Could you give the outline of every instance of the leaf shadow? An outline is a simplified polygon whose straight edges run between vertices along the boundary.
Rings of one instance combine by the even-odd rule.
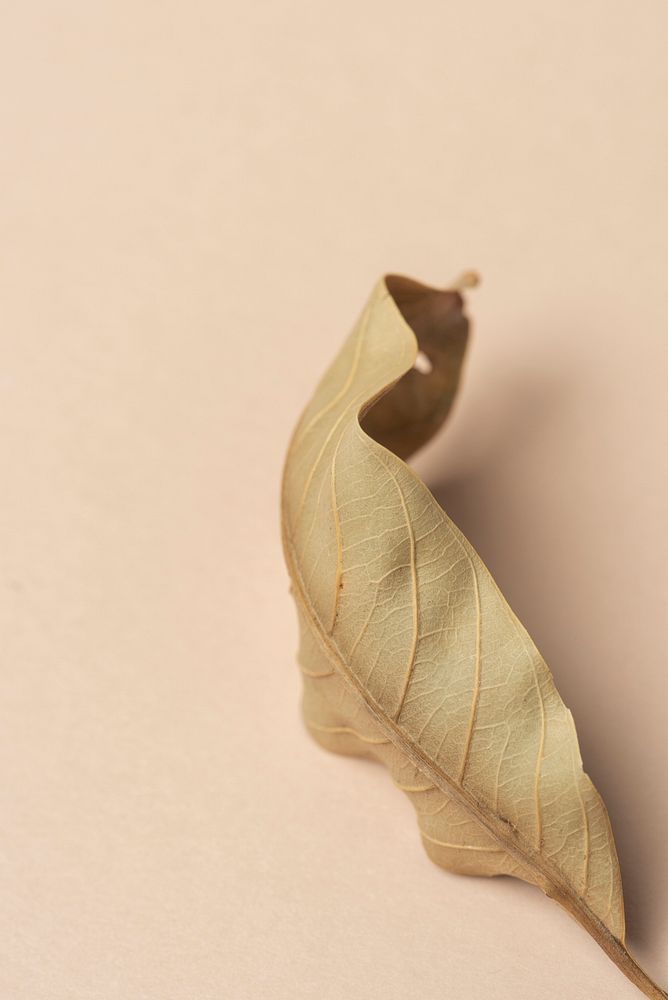
[[[668,892],[657,889],[654,859],[661,861],[660,837],[654,836],[646,800],[633,779],[647,759],[647,747],[632,734],[623,732],[620,723],[624,716],[623,690],[616,692],[612,666],[629,640],[624,624],[623,596],[596,571],[597,546],[614,542],[593,536],[589,526],[596,518],[596,491],[588,489],[597,473],[574,449],[578,422],[586,417],[589,402],[585,373],[579,375],[554,359],[548,370],[503,371],[460,403],[450,438],[447,433],[418,457],[415,465],[441,506],[470,540],[488,566],[514,611],[526,626],[551,669],[562,698],[574,714],[585,768],[601,793],[610,814],[622,872],[630,944],[641,948],[655,945],[667,923]],[[656,623],[656,649],[661,645]]]

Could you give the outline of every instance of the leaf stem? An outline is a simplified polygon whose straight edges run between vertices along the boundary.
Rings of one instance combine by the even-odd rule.
[[[467,289],[473,288],[479,285],[481,279],[478,273],[472,270],[468,270],[463,272],[448,286],[448,290],[453,291],[461,292]]]

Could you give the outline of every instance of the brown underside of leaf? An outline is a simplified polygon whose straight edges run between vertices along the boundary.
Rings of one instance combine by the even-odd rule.
[[[424,845],[433,861],[455,873],[481,875],[512,874],[536,885],[567,908],[647,996],[665,997],[624,949],[624,912],[618,862],[606,809],[582,766],[574,724],[536,647],[501,595],[483,562],[403,460],[437,431],[450,411],[458,384],[469,330],[460,293],[433,289],[393,276],[378,283],[359,321],[304,412],[291,443],[284,474],[282,522],[284,546],[300,620],[305,722],[314,738],[330,751],[371,756],[382,762],[414,804]],[[419,348],[429,361],[426,373],[413,367]]]

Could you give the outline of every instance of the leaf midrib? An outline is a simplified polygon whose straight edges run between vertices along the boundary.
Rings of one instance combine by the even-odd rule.
[[[303,580],[295,554],[294,544],[288,533],[285,515],[282,519],[282,538],[285,557],[294,588],[294,596],[301,606],[306,620],[329,662],[371,714],[381,730],[414,765],[445,794],[453,796],[511,857],[537,878],[536,884],[549,897],[556,901],[580,923],[624,974],[649,997],[659,1000],[668,1000],[668,995],[654,983],[628,952],[622,941],[614,936],[568,881],[551,862],[524,842],[519,833],[510,823],[488,809],[433,762],[375,702],[350,670],[334,639],[324,629],[303,585]],[[283,481],[283,497],[287,486]],[[283,511],[287,508],[283,498]]]

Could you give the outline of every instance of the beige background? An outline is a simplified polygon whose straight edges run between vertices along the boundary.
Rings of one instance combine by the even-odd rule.
[[[392,269],[443,284],[464,267],[478,267],[485,281],[469,302],[476,333],[454,422],[418,463],[444,504],[481,552],[550,663],[578,725],[585,763],[609,805],[623,866],[632,948],[658,979],[668,983],[668,784],[666,780],[667,439],[668,9],[663,1],[413,3],[292,0],[244,3],[7,1],[2,6],[0,189],[2,658],[0,704],[0,996],[9,1000],[459,1000],[463,998],[604,1000],[638,995],[579,928],[539,893],[511,880],[464,880],[437,870],[422,852],[410,806],[378,768],[320,752],[299,725],[295,620],[278,541],[278,482],[285,445],[299,411],[381,273]]]

